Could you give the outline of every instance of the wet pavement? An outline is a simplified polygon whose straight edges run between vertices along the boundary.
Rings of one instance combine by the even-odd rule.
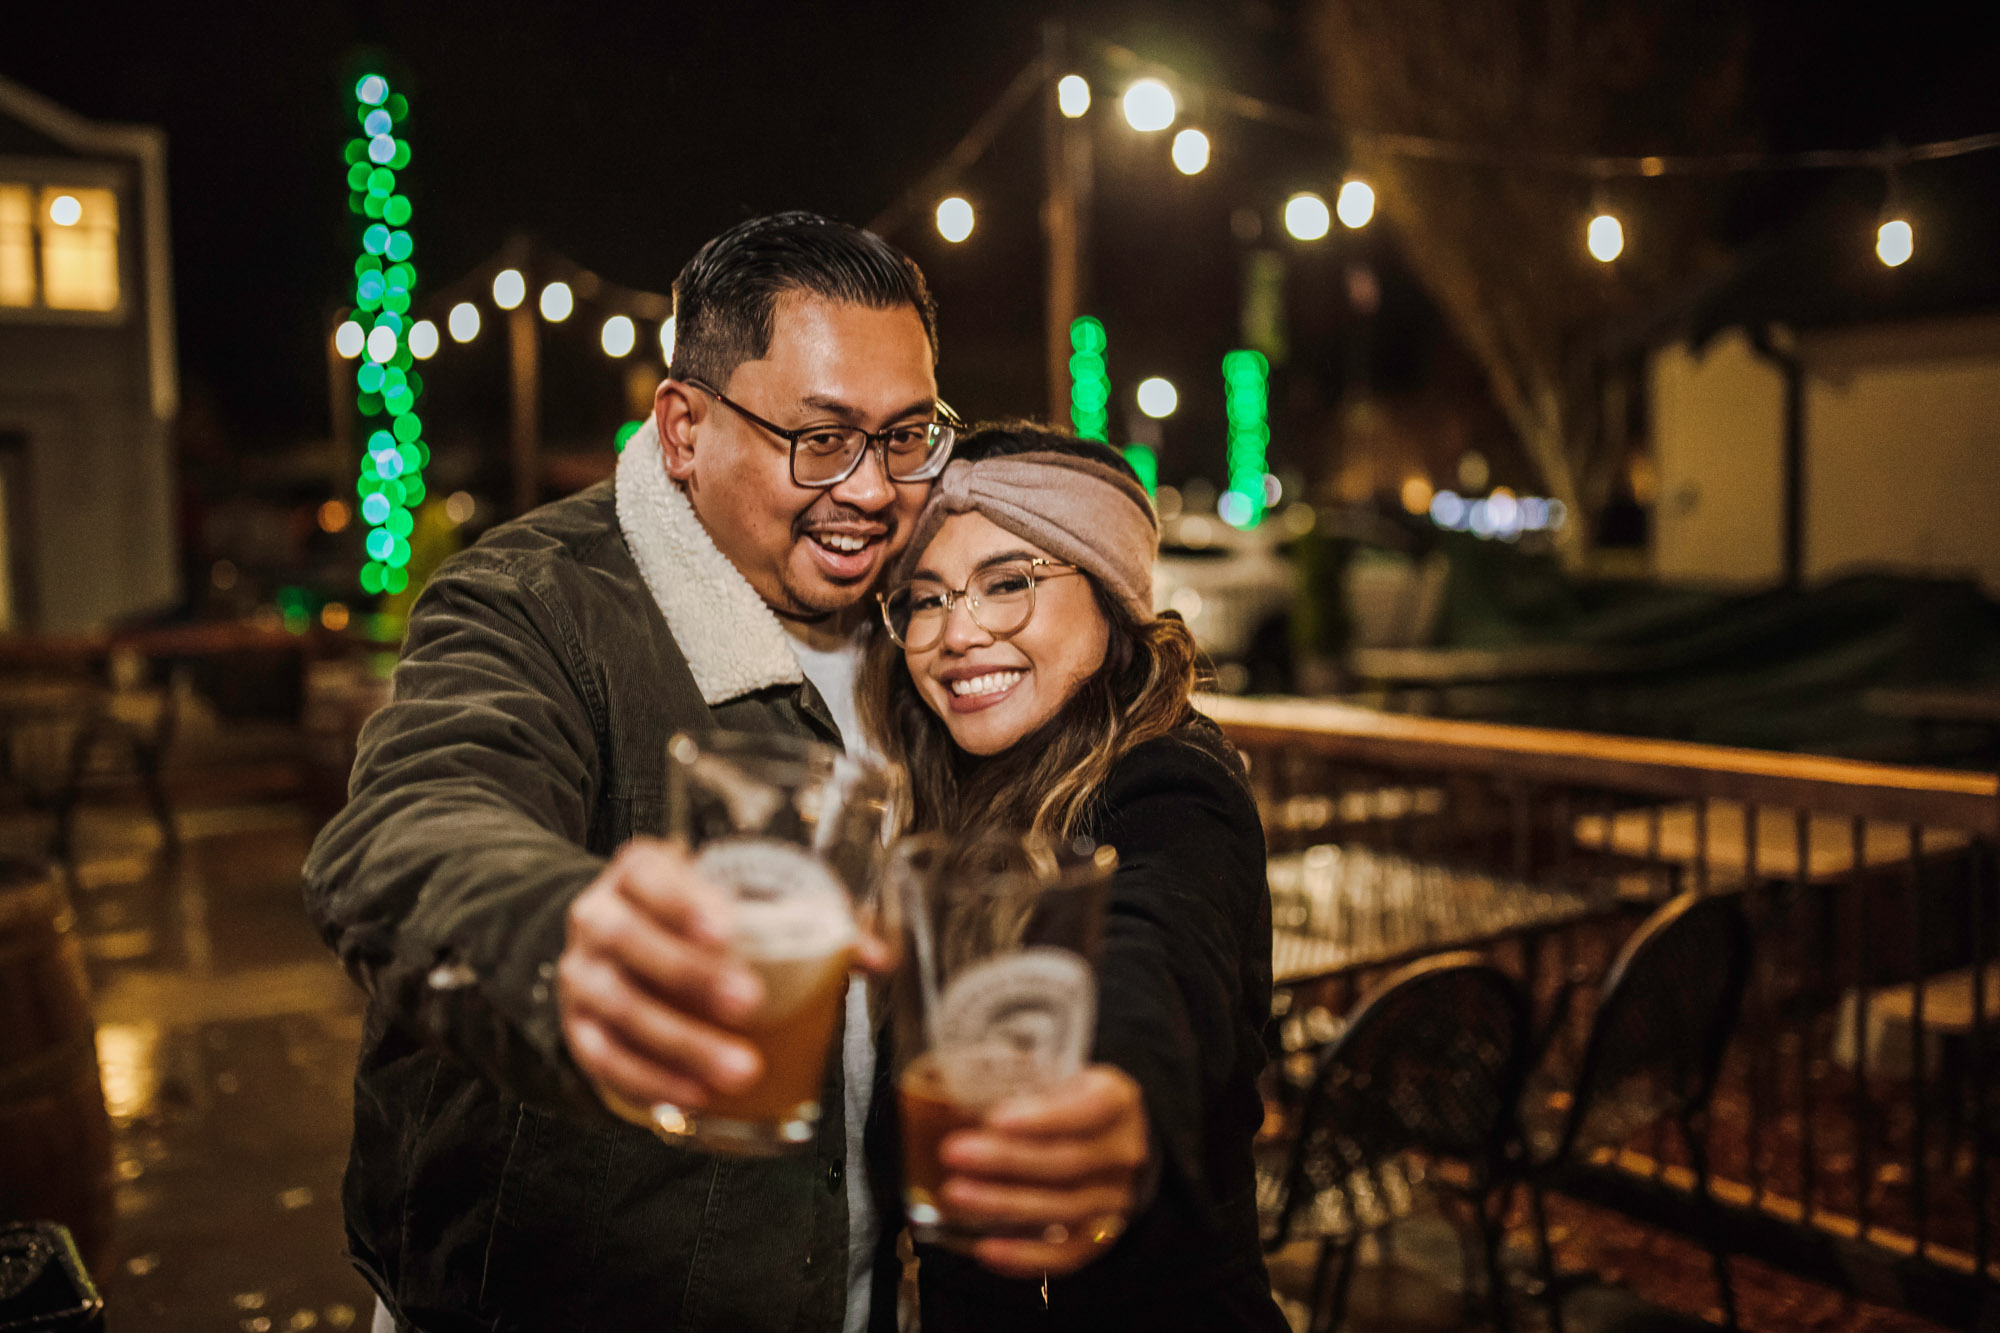
[[[99,1061],[114,1128],[117,1220],[111,1255],[97,1273],[109,1330],[240,1330],[244,1333],[366,1326],[373,1298],[344,1257],[338,1198],[351,1112],[350,1080],[360,1031],[361,997],[320,944],[299,907],[298,873],[311,833],[284,767],[239,754],[225,774],[179,773],[174,788],[179,850],[167,853],[158,827],[140,803],[87,800],[78,822],[72,894],[94,988]],[[0,848],[37,854],[47,851],[48,819],[19,810],[0,818]]]

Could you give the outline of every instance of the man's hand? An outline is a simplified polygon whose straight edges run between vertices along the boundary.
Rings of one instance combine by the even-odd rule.
[[[733,957],[729,946],[731,919],[728,899],[698,876],[680,844],[640,837],[625,845],[568,910],[566,944],[558,964],[558,999],[563,1032],[577,1065],[600,1090],[639,1109],[664,1102],[690,1109],[705,1106],[714,1096],[747,1088],[762,1072],[757,1051],[734,1035],[763,1001],[763,988],[757,976]]]
[[[624,847],[569,908],[566,944],[558,964],[558,1002],[564,1036],[579,1067],[599,1090],[629,1115],[663,1102],[685,1109],[703,1108],[718,1094],[740,1092],[762,1074],[761,1057],[737,1035],[765,998],[761,981],[730,951],[731,913],[727,896],[699,877],[680,843],[638,837]],[[855,962],[870,971],[885,971],[892,959],[888,947],[864,930],[855,943]]]
[[[1127,1225],[1136,1205],[1137,1182],[1148,1159],[1148,1124],[1140,1088],[1126,1073],[1110,1065],[1093,1065],[1060,1086],[1037,1096],[1011,1099],[994,1108],[978,1128],[953,1133],[941,1145],[940,1159],[947,1172],[941,1201],[955,1224],[1030,1233],[1030,1239],[983,1238],[974,1248],[975,1258],[1001,1275],[1021,1278],[1072,1273],[1103,1253]]]

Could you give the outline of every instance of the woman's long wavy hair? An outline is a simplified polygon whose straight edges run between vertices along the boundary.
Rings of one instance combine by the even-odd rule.
[[[877,621],[867,638],[858,693],[863,725],[885,757],[903,765],[909,773],[914,803],[912,826],[917,831],[957,832],[975,827],[1027,830],[1064,842],[1081,832],[1113,766],[1136,745],[1177,730],[1190,716],[1199,654],[1190,631],[1174,614],[1138,623],[1086,571],[1085,576],[1108,625],[1106,660],[1044,725],[999,754],[981,757],[960,750],[943,722],[923,700],[910,676],[902,650]],[[1035,428],[1016,425],[999,432],[1002,447],[989,447],[981,456],[1072,446],[1059,451],[1101,456],[1084,443]]]

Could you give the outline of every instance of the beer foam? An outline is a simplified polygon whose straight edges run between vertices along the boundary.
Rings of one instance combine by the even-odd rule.
[[[851,945],[856,933],[849,896],[839,877],[810,851],[791,843],[770,839],[726,839],[705,844],[694,859],[697,871],[731,895],[735,947],[746,959],[778,961],[817,958]]]
[[[1080,1071],[1095,1029],[1095,983],[1089,964],[1070,950],[1040,946],[987,959],[963,971],[947,985],[938,1007],[934,1052],[939,1074],[952,1100],[963,1107],[982,1109],[1011,1094],[1039,1091]]]

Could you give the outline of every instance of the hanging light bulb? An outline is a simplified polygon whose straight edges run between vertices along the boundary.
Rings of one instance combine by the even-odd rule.
[[[1091,102],[1091,92],[1088,82],[1080,75],[1071,74],[1063,77],[1057,85],[1058,105],[1061,114],[1070,119],[1079,118],[1088,112]]]
[[[1914,254],[1914,237],[1912,225],[1904,218],[1892,218],[1881,223],[1878,229],[1876,253],[1880,261],[1887,267],[1897,267],[1908,261]]]
[[[1344,226],[1357,230],[1367,225],[1374,213],[1376,204],[1375,192],[1365,181],[1350,178],[1343,183],[1336,200],[1336,214]]]
[[[1209,165],[1211,147],[1209,139],[1202,131],[1190,128],[1179,131],[1173,141],[1171,154],[1175,167],[1185,175],[1198,174]]]
[[[965,241],[973,231],[975,218],[972,205],[964,197],[952,196],[941,201],[936,210],[936,225],[944,239],[955,244]]]
[[[1590,221],[1587,228],[1587,244],[1590,254],[1601,263],[1609,263],[1618,258],[1624,247],[1622,226],[1617,217],[1607,212],[1599,211]]]
[[[630,317],[620,314],[607,319],[601,329],[600,342],[605,354],[614,357],[622,357],[630,353],[636,344],[636,327]]]
[[[501,309],[511,310],[519,306],[525,298],[526,286],[524,277],[518,270],[509,268],[496,275],[492,285],[492,293],[495,304]]]
[[[1293,195],[1285,205],[1284,220],[1287,231],[1297,240],[1312,241],[1324,238],[1330,229],[1330,213],[1324,199],[1315,193],[1306,190]]]
[[[1164,82],[1154,78],[1142,78],[1129,87],[1123,99],[1123,109],[1127,120],[1133,129],[1143,132],[1156,132],[1170,127],[1177,113],[1177,105],[1174,95]]]
[[[560,281],[550,283],[543,288],[538,304],[543,317],[553,323],[559,323],[568,318],[574,308],[574,295],[569,285]]]

